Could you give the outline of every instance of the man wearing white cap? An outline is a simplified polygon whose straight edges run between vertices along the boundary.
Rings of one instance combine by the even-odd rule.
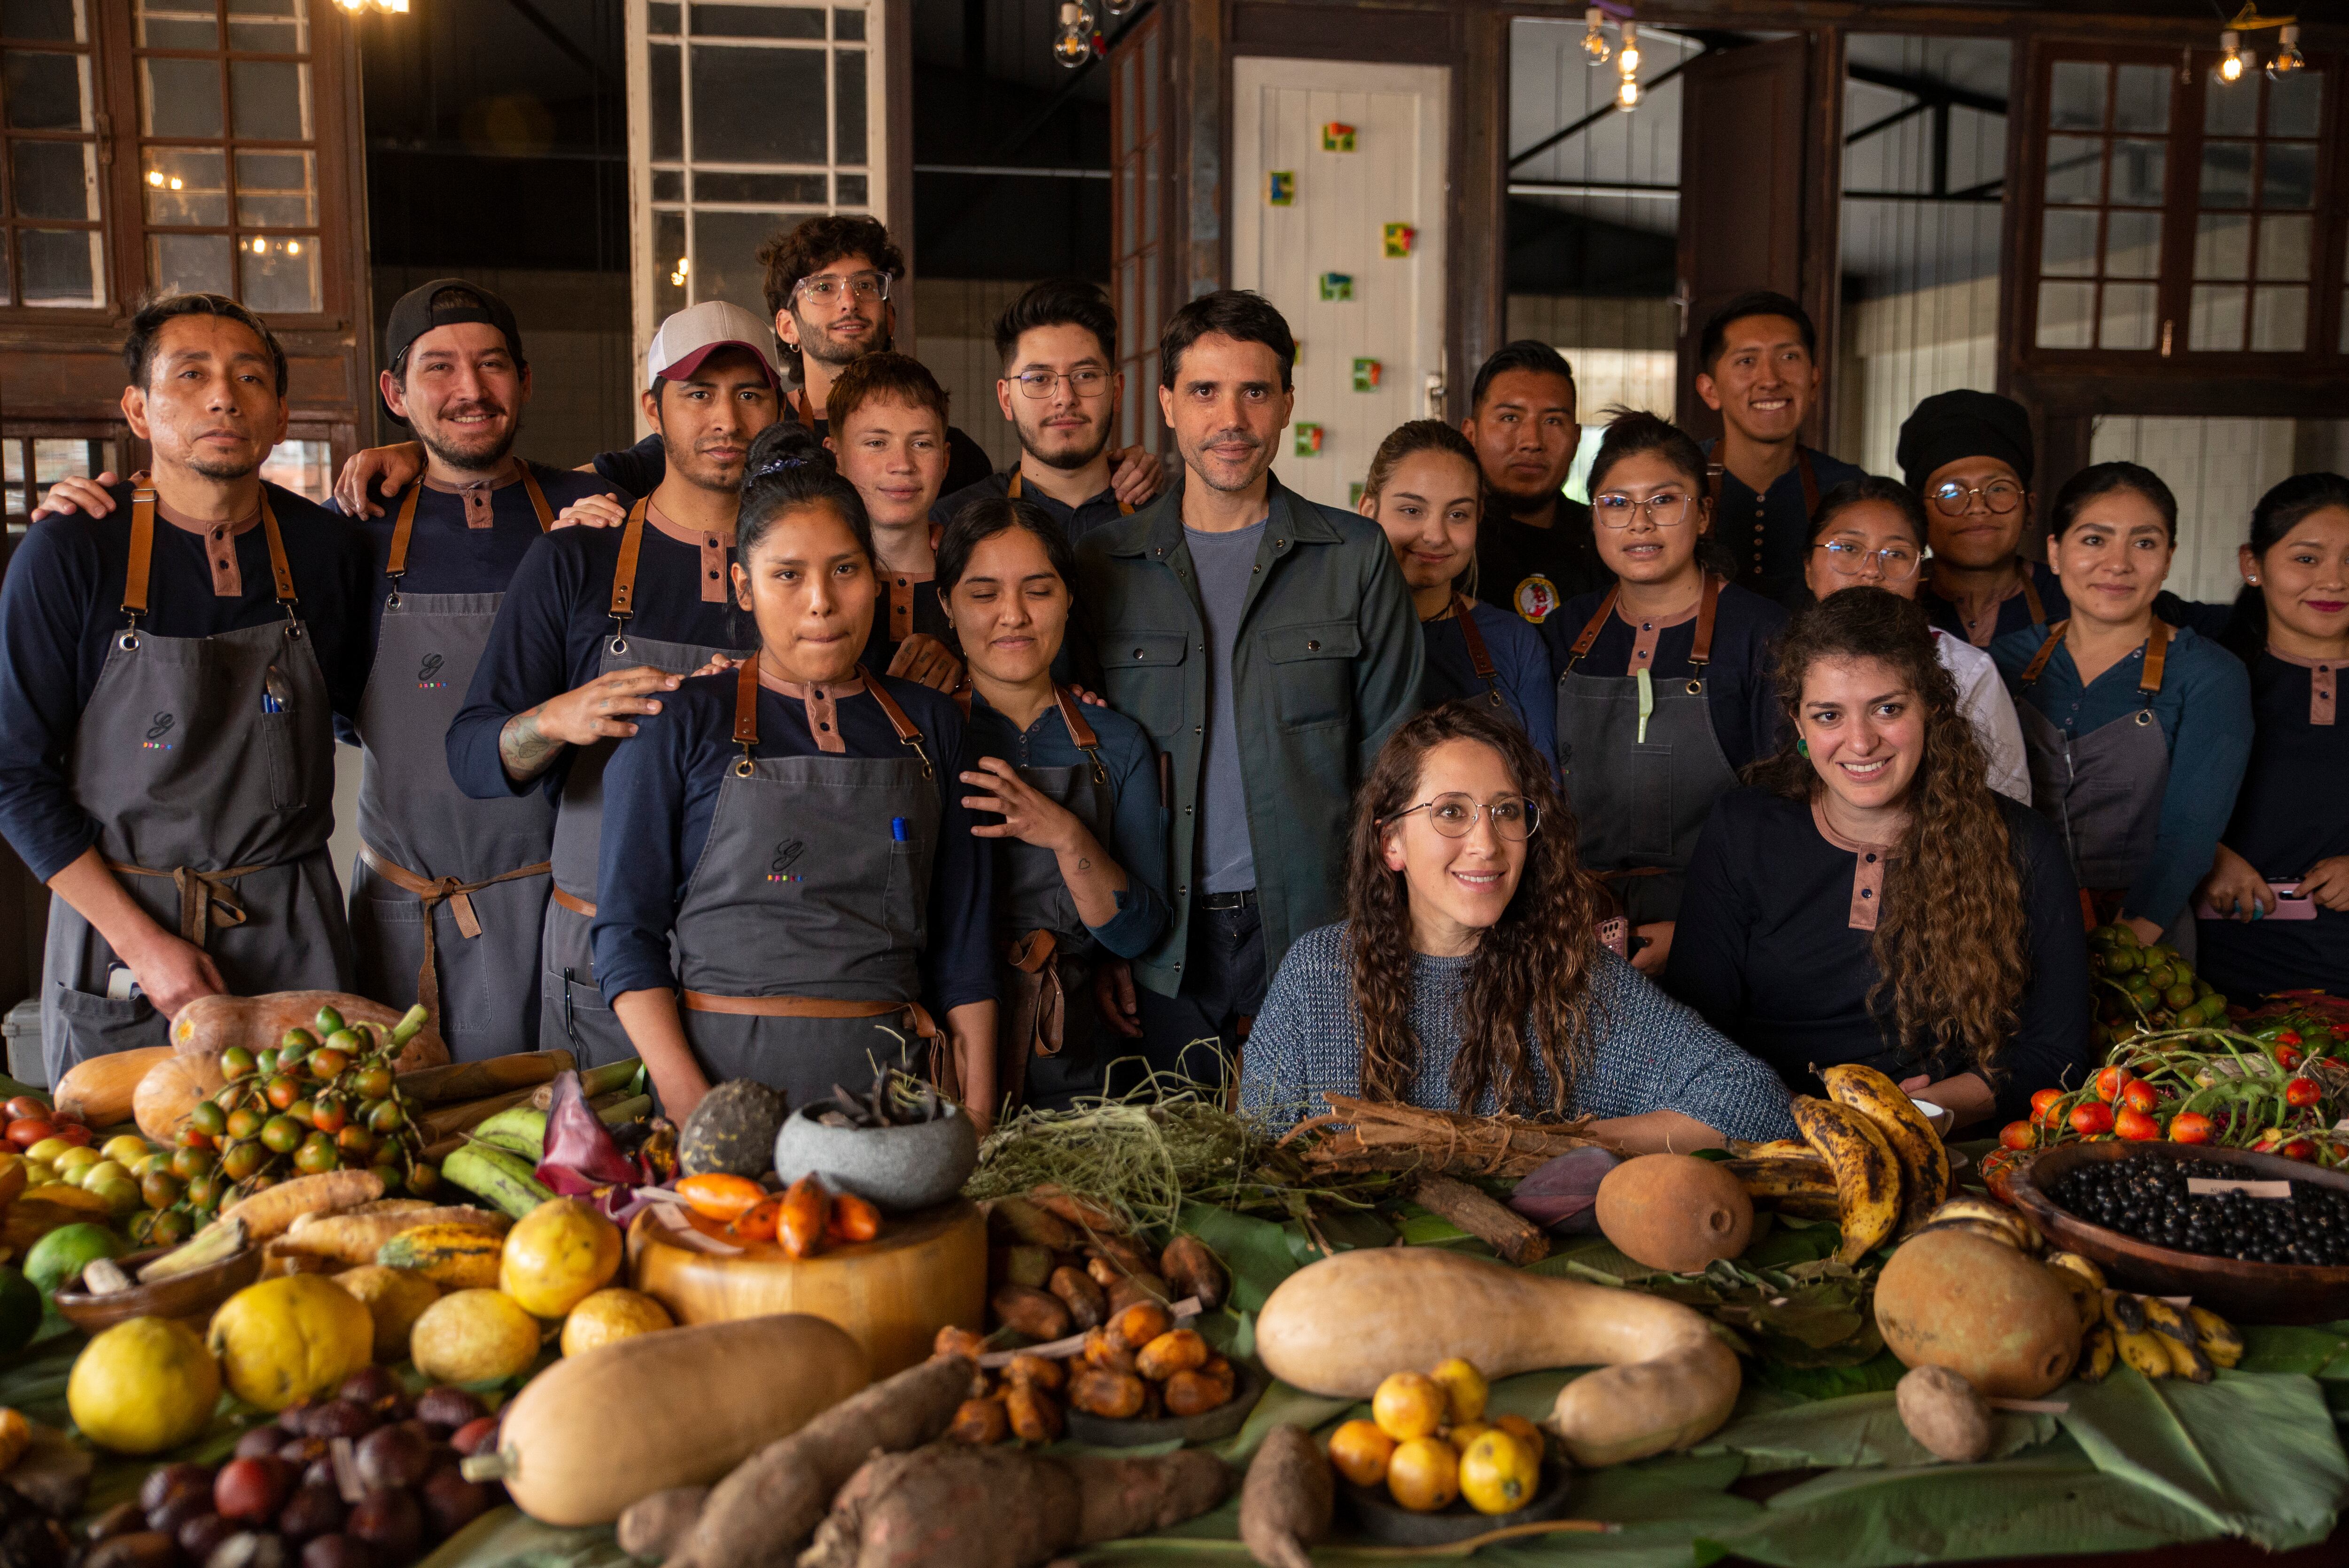
[[[769,327],[740,307],[713,300],[669,316],[648,351],[643,407],[663,445],[667,469],[657,488],[623,513],[616,498],[588,497],[574,511],[608,511],[616,527],[559,529],[533,543],[516,571],[446,745],[451,776],[476,799],[502,799],[541,789],[558,801],[552,860],[554,886],[541,946],[541,1047],[568,1047],[586,1068],[633,1054],[595,985],[588,932],[595,910],[603,769],[611,753],[683,678],[734,647],[728,588],[740,485],[750,440],[780,417],[780,385]]]

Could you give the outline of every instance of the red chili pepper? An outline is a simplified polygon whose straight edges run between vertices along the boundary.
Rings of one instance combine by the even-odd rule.
[[[2131,1079],[2126,1069],[2116,1067],[2107,1067],[2098,1071],[2095,1082],[2095,1092],[2099,1100],[2108,1103],[2116,1099],[2121,1090]]]
[[[2313,1080],[2303,1077],[2296,1077],[2287,1081],[2284,1087],[2284,1097],[2287,1106],[2296,1109],[2315,1105],[2323,1097],[2323,1088]]]
[[[2132,1079],[2124,1086],[2121,1092],[2121,1103],[2128,1109],[2142,1112],[2152,1112],[2160,1102],[2161,1096],[2152,1084],[2141,1079]]]
[[[2031,1121],[2016,1120],[2007,1124],[2001,1131],[2000,1141],[2004,1149],[2015,1150],[2027,1150],[2034,1147],[2036,1133]]]
[[[2069,1121],[2075,1131],[2084,1137],[2092,1137],[2110,1131],[2114,1124],[2113,1114],[2109,1107],[2100,1102],[2089,1101],[2075,1107],[2070,1113]]]
[[[2168,1130],[2168,1140],[2183,1143],[2206,1143],[2210,1140],[2213,1130],[2211,1119],[2200,1113],[2182,1112],[2172,1118]]]
[[[2125,1107],[2113,1119],[2113,1130],[2121,1140],[2134,1141],[2157,1140],[2162,1132],[2159,1124],[2153,1117],[2139,1110]]]

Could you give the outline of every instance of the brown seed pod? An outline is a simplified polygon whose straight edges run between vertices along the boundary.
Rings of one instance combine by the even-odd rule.
[[[1040,1445],[1058,1440],[1063,1429],[1063,1415],[1058,1399],[1050,1393],[1025,1384],[1014,1384],[1002,1399],[1012,1433],[1024,1444]]]
[[[1146,1398],[1146,1388],[1141,1377],[1130,1373],[1087,1368],[1077,1373],[1071,1385],[1070,1402],[1074,1408],[1097,1417],[1116,1419],[1130,1418],[1141,1410]]]
[[[1004,1440],[1009,1430],[1008,1411],[1004,1401],[988,1398],[974,1398],[966,1401],[958,1408],[947,1433],[952,1440],[974,1446],[991,1446]]]

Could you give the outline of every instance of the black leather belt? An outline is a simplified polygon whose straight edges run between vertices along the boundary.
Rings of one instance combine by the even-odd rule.
[[[1202,901],[1203,907],[1209,910],[1225,911],[1245,908],[1257,903],[1258,894],[1254,888],[1234,892],[1205,894]]]

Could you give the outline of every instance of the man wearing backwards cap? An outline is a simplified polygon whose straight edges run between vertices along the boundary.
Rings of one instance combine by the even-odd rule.
[[[751,438],[779,418],[779,384],[767,325],[736,305],[713,300],[671,315],[655,335],[648,353],[642,408],[664,446],[664,479],[612,527],[562,529],[536,540],[516,571],[462,706],[445,738],[449,769],[464,793],[482,800],[543,795],[557,803],[552,851],[553,885],[541,946],[539,1046],[572,1048],[585,1068],[634,1054],[595,985],[588,931],[595,908],[602,770],[614,747],[636,733],[637,717],[660,712],[663,695],[733,645],[728,587],[740,487]],[[573,509],[575,514],[618,512],[616,501],[593,495]]]
[[[1922,399],[1900,428],[1895,455],[1909,486],[1917,492],[1927,511],[1932,574],[1919,601],[1936,624],[1982,648],[1999,634],[2026,625],[2043,627],[2069,614],[2068,600],[2051,568],[2021,556],[2021,543],[2032,520],[2033,451],[2028,414],[2013,399],[1973,390],[1955,390]]]

